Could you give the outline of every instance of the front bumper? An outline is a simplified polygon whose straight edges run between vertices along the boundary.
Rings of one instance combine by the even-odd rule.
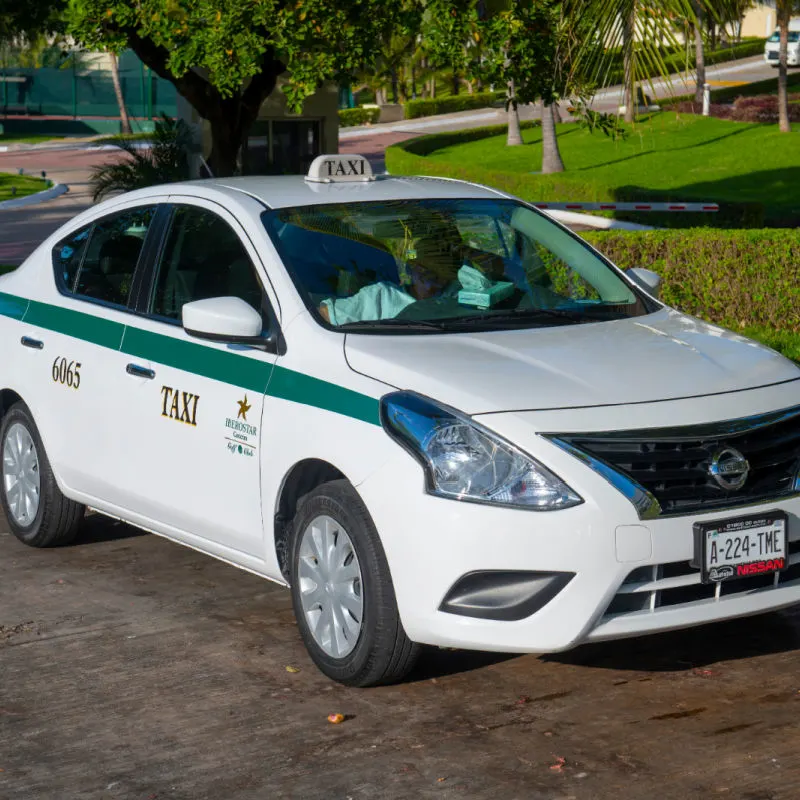
[[[800,602],[800,551],[790,558],[790,564],[799,564],[780,584],[743,590],[708,598],[690,587],[700,587],[699,575],[687,574],[661,578],[663,565],[686,564],[694,555],[693,523],[757,513],[759,509],[778,508],[788,513],[790,542],[800,540],[800,496],[732,510],[640,521],[631,503],[597,474],[577,463],[573,457],[550,444],[553,450],[541,458],[585,499],[583,505],[552,513],[499,508],[432,497],[425,493],[420,465],[398,448],[397,456],[358,487],[378,529],[388,559],[403,624],[410,639],[426,644],[508,652],[557,652],[587,641],[619,638],[662,631],[758,613]],[[574,578],[534,614],[518,620],[484,619],[440,611],[443,599],[458,580],[471,572],[489,571],[574,572]],[[659,594],[679,586],[684,587],[686,601],[663,606],[658,603]],[[620,592],[653,598],[630,609],[614,601]]]

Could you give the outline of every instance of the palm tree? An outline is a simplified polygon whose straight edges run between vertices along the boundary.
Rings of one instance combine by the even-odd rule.
[[[109,52],[110,64],[113,85],[121,120],[121,132],[124,134],[130,134],[132,130],[121,86],[119,71],[119,61],[116,53]]]
[[[779,125],[780,132],[791,133],[791,126],[789,118],[787,69],[789,22],[793,11],[797,9],[800,5],[796,0],[777,0],[777,17],[780,36],[779,53],[778,95]]]
[[[691,25],[697,22],[692,0],[567,0],[563,5],[568,17],[591,22],[596,33],[593,41],[588,36],[585,49],[580,59],[584,71],[601,83],[608,69],[614,49],[620,49],[622,53],[624,80],[623,91],[626,122],[633,122],[635,115],[637,85],[643,81],[651,81],[654,74],[666,80],[671,72],[664,59],[665,49],[677,48],[679,43],[674,24],[676,20],[686,19]],[[597,42],[602,43],[603,47],[597,47]]]
[[[173,120],[163,115],[155,124],[150,147],[140,147],[138,143],[124,137],[114,137],[111,141],[127,154],[128,158],[121,161],[100,165],[94,168],[90,177],[93,199],[97,201],[114,192],[124,192],[159,184],[189,179],[189,154],[192,141],[191,130],[183,120]]]

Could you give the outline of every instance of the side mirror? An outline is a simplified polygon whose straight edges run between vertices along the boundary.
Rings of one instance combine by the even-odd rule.
[[[634,281],[639,286],[652,296],[658,298],[662,281],[661,277],[655,272],[651,270],[643,268],[630,268],[625,271],[626,275]]]
[[[262,335],[263,324],[261,314],[240,298],[231,296],[205,299],[184,304],[182,308],[182,323],[184,328],[190,335],[214,341],[245,344],[264,347],[265,339]]]

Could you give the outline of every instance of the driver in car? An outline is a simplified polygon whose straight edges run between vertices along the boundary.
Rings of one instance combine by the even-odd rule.
[[[361,321],[370,321],[394,318],[408,306],[418,301],[458,294],[457,274],[461,266],[474,263],[495,272],[498,266],[494,261],[499,259],[502,272],[502,259],[464,245],[455,227],[443,226],[441,230],[414,240],[406,250],[400,285],[386,281],[381,281],[364,287],[351,297],[325,299],[317,309],[325,321],[337,325]],[[486,262],[486,256],[490,257],[491,263]]]

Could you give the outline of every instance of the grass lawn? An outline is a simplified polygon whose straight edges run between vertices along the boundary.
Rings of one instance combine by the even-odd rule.
[[[576,185],[575,198],[620,199],[663,194],[664,198],[718,202],[763,202],[769,221],[800,221],[800,125],[794,125],[794,134],[781,134],[776,126],[732,122],[699,116],[663,112],[640,119],[626,140],[616,142],[598,132],[591,134],[572,122],[558,126],[558,139],[566,172],[557,176],[538,176],[533,174],[541,168],[541,129],[531,128],[523,131],[524,147],[506,147],[505,134],[433,150],[425,160],[435,174],[437,164],[467,168],[472,164],[483,170],[514,175],[508,190],[519,194],[519,177],[524,177],[525,188],[542,199],[550,199],[549,184],[558,184],[560,200],[568,200],[569,184]]]
[[[56,140],[61,140],[65,137],[50,135],[28,135],[0,134],[0,145],[24,143],[27,144],[36,144]]]
[[[44,179],[5,173],[0,173],[0,201],[12,199],[12,197],[22,197],[48,188],[48,183]],[[12,187],[16,187],[16,195],[12,195]]]

